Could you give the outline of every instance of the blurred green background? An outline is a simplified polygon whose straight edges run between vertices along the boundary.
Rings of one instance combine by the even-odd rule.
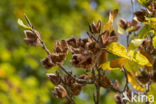
[[[55,72],[55,70],[59,70],[59,68],[55,67],[50,70],[45,70],[41,64],[40,65],[40,60],[46,57],[46,53],[42,49],[41,47],[31,47],[27,46],[24,42],[24,36],[23,29],[17,23],[17,19],[20,18],[24,21],[24,13],[26,13],[30,19],[35,28],[41,33],[41,36],[46,43],[49,49],[53,52],[55,41],[71,37],[72,36],[82,37],[86,37],[86,31],[88,31],[88,23],[91,23],[93,21],[97,22],[100,18],[104,24],[108,19],[108,14],[110,10],[115,9],[119,9],[119,15],[116,21],[117,21],[119,17],[130,18],[131,10],[131,5],[130,0],[0,0],[0,104],[62,104],[65,100],[57,99],[53,96],[51,92],[54,87],[46,77],[46,73],[51,72]],[[82,92],[79,96],[74,98],[77,104],[93,104],[92,96],[96,87],[89,85],[84,88]],[[115,104],[114,100],[113,93],[108,90],[102,89],[101,92],[101,98],[102,104]],[[69,55],[65,64],[67,68],[75,73],[79,74],[83,73],[83,69],[76,70],[71,66],[68,63],[70,56]],[[121,83],[125,81],[122,80],[122,73],[118,72],[111,72],[112,80],[116,78],[120,80]],[[121,43],[124,39],[120,39]]]

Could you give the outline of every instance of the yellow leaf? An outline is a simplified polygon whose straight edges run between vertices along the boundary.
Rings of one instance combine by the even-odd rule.
[[[128,50],[133,50],[137,48],[143,43],[144,39],[136,39],[132,40],[128,48]]]
[[[110,65],[110,61],[109,61],[105,63],[100,66],[103,70],[119,70],[121,68],[112,68]]]
[[[107,30],[110,32],[112,32],[113,28],[113,24],[114,20],[116,17],[118,13],[118,9],[114,9],[116,10],[111,11],[109,15],[109,21],[105,24],[103,28],[103,32]]]
[[[127,62],[127,59],[125,58],[117,58],[113,60],[110,62],[111,69],[112,68],[120,68],[124,66]]]
[[[129,59],[130,59],[130,58],[125,47],[122,45],[116,42],[114,42],[110,44],[107,48],[108,51],[118,56],[123,57]]]
[[[156,36],[154,36],[153,39],[153,45],[156,49]]]
[[[149,61],[144,55],[139,52],[132,50],[130,51],[129,52],[130,57],[131,55],[132,61],[134,61],[140,65],[145,66],[145,65],[148,66],[152,66],[152,65]]]
[[[116,10],[111,11],[109,17],[109,21],[114,22],[115,18],[116,18],[118,13],[118,9],[114,9]]]
[[[143,91],[142,92],[146,90],[146,88],[139,85],[136,78],[133,74],[129,73],[127,73],[128,80],[131,84],[133,87],[134,88],[139,91]]]
[[[135,73],[137,71],[139,71],[137,70],[141,67],[135,62],[130,60],[127,60],[127,62],[125,66],[125,67],[127,70],[128,71],[132,73]]]
[[[24,28],[28,29],[32,29],[32,28],[24,24],[22,20],[21,19],[17,19],[19,20],[17,21],[19,25],[23,27]]]

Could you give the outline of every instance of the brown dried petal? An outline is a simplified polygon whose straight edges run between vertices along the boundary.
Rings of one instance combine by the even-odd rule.
[[[55,87],[53,93],[55,97],[60,98],[64,98],[67,94],[67,93],[64,87],[60,85],[57,86],[59,87]]]

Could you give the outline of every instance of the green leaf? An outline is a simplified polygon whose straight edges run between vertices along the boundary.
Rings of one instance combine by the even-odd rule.
[[[118,56],[123,57],[129,59],[130,59],[130,58],[125,47],[122,45],[116,42],[114,42],[110,44],[107,48],[108,51]]]
[[[147,36],[151,29],[152,28],[148,25],[145,25],[140,31],[138,34],[137,38],[142,39],[146,36]]]
[[[156,36],[154,36],[153,41],[153,45],[156,49]]]
[[[136,39],[132,40],[128,48],[128,50],[133,50],[137,48],[143,43],[144,39]]]
[[[23,27],[24,28],[28,29],[32,29],[32,28],[24,24],[22,20],[21,19],[17,19],[19,20],[17,21],[19,25]]]
[[[150,1],[151,0],[138,0],[138,1],[142,6],[147,7]]]

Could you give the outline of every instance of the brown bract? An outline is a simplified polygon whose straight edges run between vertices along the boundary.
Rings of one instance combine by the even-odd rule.
[[[66,97],[67,93],[65,89],[62,85],[57,85],[59,86],[55,87],[53,92],[54,96],[58,98],[62,98]]]

